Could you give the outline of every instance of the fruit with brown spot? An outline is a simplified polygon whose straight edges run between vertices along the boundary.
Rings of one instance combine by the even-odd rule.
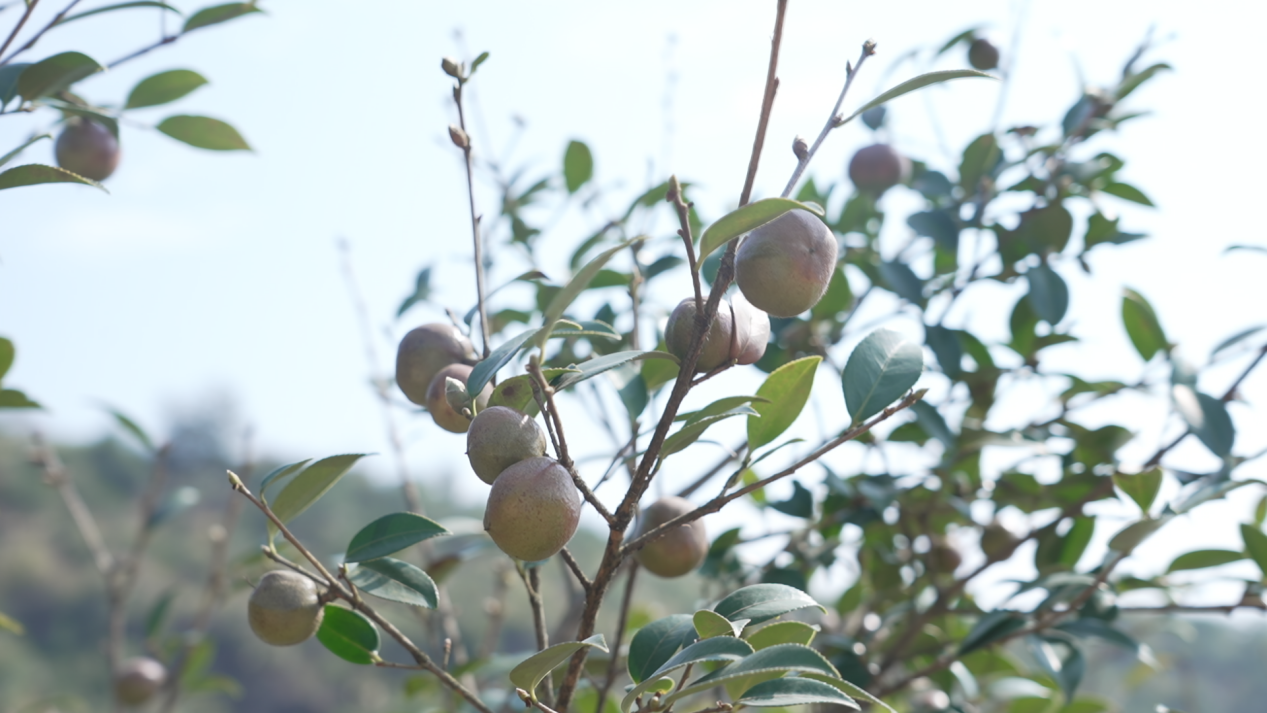
[[[502,471],[493,484],[485,510],[484,527],[497,546],[508,555],[523,561],[539,561],[549,558],[561,550],[573,536],[578,526],[582,499],[570,475],[563,466],[551,458],[535,457],[517,463]]]
[[[668,578],[682,576],[698,568],[707,556],[709,544],[702,520],[696,520],[677,527],[648,543],[635,554],[636,559],[645,569],[658,576]],[[642,512],[635,537],[643,534],[695,509],[689,501],[679,497],[669,496],[656,501]]]
[[[744,297],[757,308],[777,317],[794,317],[813,307],[824,295],[836,266],[838,244],[830,229],[815,214],[799,209],[795,209],[752,231],[739,246],[735,261],[736,282]]]
[[[480,411],[473,420],[467,433],[467,456],[473,470],[485,483],[492,484],[503,471],[516,463],[531,458],[543,456],[547,445],[545,432],[533,418],[508,407],[495,406]]]
[[[477,358],[474,349],[468,338],[452,324],[432,323],[420,326],[408,332],[399,344],[396,361],[396,383],[409,400],[420,405],[425,405],[427,390],[435,376],[443,368],[451,364],[473,364]]]
[[[248,619],[251,629],[259,639],[273,646],[289,646],[299,644],[314,635],[322,623],[324,611],[316,584],[308,578],[290,570],[275,570],[265,574],[257,584],[248,601]]]

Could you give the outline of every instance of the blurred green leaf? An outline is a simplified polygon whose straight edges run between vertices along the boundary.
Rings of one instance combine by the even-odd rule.
[[[58,167],[36,164],[24,164],[7,170],[0,174],[0,190],[12,188],[51,183],[78,183],[95,187],[107,192],[104,186],[97,182]]]
[[[1129,338],[1142,358],[1147,362],[1159,351],[1169,351],[1170,346],[1154,310],[1143,296],[1129,288],[1124,290],[1122,306],[1122,318]]]
[[[604,638],[600,633],[581,641],[567,642],[551,646],[529,657],[510,671],[509,678],[512,684],[529,692],[535,702],[536,699],[535,688],[550,672],[570,659],[574,653],[588,646],[604,652],[608,651]]]
[[[344,562],[362,562],[393,554],[413,545],[434,537],[451,534],[450,531],[431,519],[409,512],[398,512],[381,517],[361,529],[353,538],[348,546]]]
[[[0,408],[42,408],[38,403],[28,398],[23,391],[12,389],[0,389]]]
[[[1229,456],[1235,440],[1235,429],[1223,401],[1206,394],[1196,392],[1191,386],[1181,383],[1172,385],[1172,394],[1176,408],[1187,424],[1203,443],[1217,456],[1224,457]]]
[[[131,91],[123,108],[130,109],[160,105],[180,99],[209,82],[202,75],[191,70],[180,69],[167,71],[152,75],[138,83]]]
[[[1137,188],[1129,184],[1121,183],[1111,183],[1100,189],[1105,193],[1133,202],[1150,207],[1154,206],[1153,202],[1141,191]]]
[[[1157,63],[1139,72],[1128,74],[1121,82],[1118,86],[1115,92],[1116,101],[1120,101],[1130,94],[1142,84],[1155,76],[1158,72],[1171,69],[1170,65],[1163,63]]]
[[[437,608],[437,592],[435,584],[425,571],[409,563],[389,557],[360,562],[351,572],[349,579],[360,591],[383,599],[431,609]]]
[[[243,150],[251,151],[251,148],[234,127],[222,121],[203,116],[175,115],[162,120],[155,128],[170,137],[197,148],[220,151]]]
[[[252,2],[244,3],[230,3],[207,7],[196,12],[187,20],[181,32],[186,33],[209,26],[225,22],[252,13],[263,12]]]
[[[799,416],[809,398],[817,368],[822,359],[818,356],[809,356],[784,364],[769,375],[758,390],[757,396],[766,399],[768,403],[754,403],[753,408],[758,415],[749,417],[747,421],[748,448],[751,453],[772,442],[785,432]]]
[[[373,623],[362,614],[333,604],[329,604],[324,607],[324,614],[322,623],[316,634],[317,639],[332,653],[345,660],[355,664],[368,665],[374,663],[380,643],[380,635]]]
[[[966,69],[945,70],[926,73],[905,81],[886,91],[864,104],[843,120],[836,123],[836,126],[846,124],[866,111],[913,91],[928,86],[959,78],[968,78],[975,77],[997,79],[995,76],[974,70]]]
[[[1211,350],[1211,360],[1216,355],[1267,328],[1267,324],[1250,327],[1235,334],[1221,342]],[[0,377],[4,373],[0,370]]]
[[[563,162],[563,171],[566,187],[569,193],[574,193],[582,186],[591,179],[593,172],[593,158],[589,147],[581,141],[573,140],[568,143]]]
[[[910,302],[921,307],[925,304],[924,292],[924,283],[906,263],[897,260],[881,262],[878,267],[880,275],[883,279],[885,286],[891,291]]]
[[[145,638],[149,641],[155,640],[162,631],[170,607],[176,596],[177,592],[175,588],[169,588],[160,595],[151,608],[146,618],[145,629]]]
[[[1208,568],[1246,559],[1246,554],[1242,552],[1214,549],[1194,551],[1182,554],[1175,558],[1167,568],[1166,573],[1187,570]]]
[[[402,302],[398,309],[396,314],[397,318],[403,315],[409,308],[418,303],[428,301],[431,291],[430,280],[432,267],[428,266],[420,270],[416,278],[414,292]],[[471,314],[478,310],[478,305],[472,310]],[[471,324],[468,320],[467,325]]]
[[[781,584],[758,584],[741,588],[722,599],[712,609],[729,620],[748,619],[749,625],[754,626],[792,611],[813,607],[826,611],[818,602],[801,590]]]
[[[154,452],[156,448],[152,440],[144,430],[135,421],[116,409],[110,408],[106,408],[107,412],[111,415],[120,426],[129,433],[149,452]]]
[[[17,83],[26,68],[31,66],[31,63],[13,62],[0,67],[0,108],[4,107],[18,95]]]
[[[1136,547],[1162,527],[1169,520],[1168,516],[1155,519],[1144,519],[1136,522],[1124,528],[1112,537],[1108,544],[1110,550],[1124,555],[1132,552]]]
[[[1162,472],[1160,468],[1155,468],[1145,472],[1133,474],[1117,473],[1113,475],[1114,484],[1137,504],[1146,515],[1153,504],[1162,484]]]
[[[751,406],[743,405],[719,413],[702,416],[695,420],[686,422],[680,429],[666,438],[661,449],[659,456],[661,460],[688,447],[697,441],[709,427],[718,422],[736,416],[752,416],[758,414]]]
[[[663,666],[684,645],[694,641],[696,634],[692,616],[684,614],[674,614],[651,623],[637,631],[630,642],[627,658],[627,666],[630,677],[636,684],[641,683]]]
[[[984,134],[973,140],[964,151],[959,169],[960,177],[960,186],[968,196],[975,196],[982,178],[990,176],[998,165],[1002,162],[1003,156],[996,137],[992,134]]]
[[[311,464],[287,483],[271,504],[271,509],[282,523],[287,523],[300,514],[319,499],[343,477],[364,454],[346,454],[324,458]],[[275,527],[270,520],[269,525],[270,534],[275,532]]]
[[[919,346],[891,330],[881,329],[870,334],[855,348],[846,365],[842,380],[846,404],[854,424],[858,424],[879,412],[906,393],[918,380],[923,368],[923,352]]]
[[[1044,262],[1025,273],[1029,288],[1027,297],[1037,316],[1053,327],[1061,321],[1065,315],[1068,307],[1069,297],[1068,287],[1060,275]]]
[[[771,502],[767,504],[775,510],[794,517],[808,518],[813,515],[813,506],[814,502],[812,494],[798,481],[793,481],[793,494],[785,501]]]
[[[1089,250],[1099,244],[1122,244],[1147,237],[1143,234],[1122,232],[1118,228],[1119,219],[1110,220],[1101,213],[1096,211],[1088,220],[1088,226],[1084,239],[1084,250]]]
[[[0,337],[0,380],[4,377],[10,369],[15,359],[16,350],[12,341],[7,338]]]
[[[132,2],[124,2],[91,9],[77,14],[66,16],[57,21],[54,25],[63,25],[69,22],[98,14],[132,8],[159,8],[176,13],[178,15],[182,14],[179,10],[165,3],[147,0],[140,0]]]
[[[537,347],[544,352],[546,342],[558,321],[576,297],[588,287],[591,281],[610,259],[617,253],[645,239],[640,237],[625,241],[601,253],[590,261],[580,270],[573,277],[553,298],[543,312],[543,326],[537,337]]]
[[[618,352],[592,358],[574,366],[575,370],[562,375],[552,384],[556,389],[563,389],[613,369],[637,360],[662,359],[677,364],[679,359],[667,352],[654,350],[650,351],[631,350]]]
[[[0,611],[0,630],[6,630],[15,635],[22,636],[25,634],[25,628],[20,622]]]
[[[737,704],[758,707],[792,706],[818,704],[826,704],[860,709],[859,705],[850,697],[835,687],[816,680],[800,677],[779,678],[754,685],[738,699]]]
[[[1262,572],[1267,576],[1267,536],[1260,529],[1247,524],[1242,524],[1240,528],[1245,547],[1246,553],[1259,567]]]
[[[1009,635],[1025,626],[1025,620],[1019,612],[1004,610],[995,610],[981,617],[959,644],[959,655],[963,656],[973,651],[987,646],[992,643]]]
[[[702,262],[710,253],[729,242],[795,209],[809,210],[822,218],[822,209],[815,210],[808,204],[785,198],[772,197],[752,202],[727,214],[708,227],[700,238],[698,261]]]
[[[16,84],[17,93],[27,102],[62,90],[92,74],[106,70],[97,61],[82,53],[70,51],[54,55],[26,67],[18,78]]]
[[[0,167],[5,165],[27,148],[41,140],[52,138],[51,134],[47,133],[41,133],[33,136],[26,141],[7,153],[0,157]]]
[[[664,677],[675,671],[694,664],[708,662],[731,662],[740,660],[753,653],[753,648],[745,641],[729,636],[722,636],[701,640],[689,645],[679,653],[663,659],[661,665],[650,671],[641,679],[634,678],[638,685],[632,687],[621,702],[621,710],[628,713],[638,697],[655,689]],[[691,617],[675,614],[690,621]],[[630,657],[634,656],[631,643]]]
[[[938,246],[953,254],[957,253],[958,249],[960,227],[958,221],[948,210],[942,209],[914,213],[908,217],[907,224],[919,235],[932,238]]]

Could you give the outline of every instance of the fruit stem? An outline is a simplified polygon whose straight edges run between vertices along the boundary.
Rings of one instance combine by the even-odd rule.
[[[472,146],[466,124],[462,89],[468,77],[459,77],[453,89],[453,96],[458,111],[459,125],[466,138],[461,147],[463,152],[468,193],[468,201],[472,230],[479,317],[481,326],[482,346],[482,354],[485,359],[490,355],[490,331],[487,315],[483,249],[480,228],[481,217],[477,212],[473,184]]]

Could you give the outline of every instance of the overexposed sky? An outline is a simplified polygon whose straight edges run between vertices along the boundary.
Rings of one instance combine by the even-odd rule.
[[[0,332],[18,344],[18,361],[4,381],[47,405],[47,412],[0,418],[8,429],[44,428],[66,439],[91,440],[110,425],[97,404],[111,403],[160,433],[171,411],[230,400],[266,451],[286,459],[367,450],[384,454],[371,468],[389,478],[393,470],[354,312],[341,276],[336,237],[347,237],[376,335],[380,368],[389,369],[396,339],[413,325],[444,318],[430,306],[393,318],[421,266],[435,265],[435,298],[462,314],[474,301],[464,179],[445,128],[454,118],[440,56],[492,52],[472,85],[476,147],[535,178],[556,171],[569,138],[589,143],[607,200],[558,222],[543,238],[543,270],[564,280],[570,248],[634,196],[672,172],[698,186],[693,197],[707,220],[735,205],[747,163],[765,73],[774,2],[718,2],[566,3],[269,2],[263,14],[201,32],[78,86],[93,101],[120,103],[137,80],[170,67],[198,69],[212,83],[174,105],[137,111],[123,127],[123,160],[107,195],[83,186],[45,186],[0,193]],[[1266,243],[1256,216],[1265,151],[1256,78],[1262,9],[1247,3],[1091,2],[856,3],[791,1],[777,97],[756,195],[777,195],[792,169],[791,139],[818,133],[840,88],[845,66],[867,37],[880,43],[848,102],[853,106],[924,67],[895,62],[912,48],[934,45],[970,26],[983,25],[1008,53],[1018,27],[1022,35],[1002,125],[1055,123],[1079,94],[1079,73],[1091,84],[1109,84],[1151,25],[1159,42],[1149,57],[1175,67],[1132,97],[1131,104],[1154,113],[1093,144],[1127,158],[1122,177],[1150,195],[1157,211],[1120,203],[1124,228],[1155,236],[1125,247],[1096,249],[1093,280],[1066,265],[1059,268],[1074,289],[1069,319],[1084,342],[1050,350],[1050,363],[1095,378],[1137,379],[1142,368],[1119,323],[1118,305],[1123,284],[1145,293],[1187,358],[1201,364],[1212,346],[1238,329],[1267,321],[1263,282],[1267,254],[1221,252],[1230,243]],[[900,150],[937,168],[954,169],[958,150],[993,121],[1000,85],[965,79],[893,103],[889,138]],[[69,25],[40,41],[34,59],[74,48],[107,62],[155,39],[157,20],[147,11],[127,11]],[[232,121],[257,151],[219,155],[190,149],[144,127],[174,114],[205,114]],[[426,481],[465,467],[462,438],[441,432],[426,417],[401,414],[411,468]],[[1007,311],[1022,287],[984,287],[949,320],[1004,340]],[[1243,390],[1254,407],[1233,405],[1242,454],[1267,446],[1267,378],[1259,373]],[[833,133],[809,170],[820,182],[841,181],[848,156],[873,139],[859,123]],[[1165,428],[1165,402],[1141,400],[1129,417],[1146,432],[1127,452],[1145,458]],[[1172,542],[1235,544],[1235,522],[1243,517],[1248,495],[1230,504],[1224,526],[1188,528]],[[838,425],[839,387],[822,372],[814,401],[829,431]],[[0,118],[0,149],[16,144],[48,118],[44,115]],[[704,449],[664,476],[668,486],[688,480],[716,455]],[[682,298],[687,281],[666,278],[649,300],[667,307]],[[714,388],[731,393],[757,387],[760,376],[752,369]],[[917,202],[899,188],[884,199],[893,214],[913,209]],[[1195,470],[1210,464],[1195,442],[1175,456]],[[512,258],[493,270],[494,286],[525,269]],[[25,161],[52,162],[50,141],[28,150]],[[496,215],[495,193],[485,184],[478,195],[483,212]],[[1225,388],[1230,370],[1201,382],[1207,392]],[[962,51],[953,51],[937,67],[967,66]],[[477,502],[484,486],[473,478],[460,491]],[[871,316],[878,323],[896,303],[880,303]],[[916,324],[890,324],[918,335]]]

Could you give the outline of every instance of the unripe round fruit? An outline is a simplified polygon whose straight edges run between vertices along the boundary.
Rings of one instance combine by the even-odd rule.
[[[742,292],[736,292],[730,300],[733,309],[737,340],[737,364],[748,365],[759,361],[764,354],[769,341],[770,331],[770,321],[768,315],[755,307],[743,296]]]
[[[936,575],[949,575],[954,573],[962,562],[962,556],[954,547],[944,540],[935,538],[926,557],[926,561],[929,571]]]
[[[732,359],[732,344],[733,316],[729,303],[723,299],[719,304],[717,314],[704,339],[704,344],[696,365],[696,372],[706,372],[721,366]],[[689,351],[695,326],[696,306],[693,298],[683,299],[670,315],[665,331],[666,350],[680,359],[685,359]]]
[[[911,167],[910,160],[899,154],[888,144],[875,144],[861,149],[852,157],[848,167],[848,174],[851,181],[859,191],[871,193],[877,196],[906,179],[910,175]]]
[[[450,405],[446,395],[446,378],[453,378],[465,384],[468,380],[473,367],[463,364],[451,364],[442,368],[433,378],[426,394],[425,404],[435,423],[445,430],[455,433],[464,433],[468,431],[471,421],[465,416],[457,411]],[[486,385],[484,389],[478,396],[476,402],[477,410],[487,403],[492,393],[492,385]]]
[[[114,690],[118,701],[130,706],[138,706],[147,702],[166,682],[167,672],[163,664],[149,657],[135,657],[123,661],[114,677]]]
[[[65,127],[55,142],[55,154],[58,165],[66,170],[92,180],[100,181],[110,176],[116,170],[120,156],[120,151],[117,139],[106,127],[94,121],[76,117],[68,120]]]
[[[836,266],[838,244],[830,229],[815,214],[797,208],[752,231],[739,246],[735,261],[736,281],[745,298],[757,308],[777,317],[794,317],[814,306],[824,295]]]
[[[473,362],[476,357],[473,346],[467,337],[453,325],[441,323],[433,323],[420,326],[407,333],[398,346],[396,365],[396,381],[399,388],[414,404],[425,405],[427,390],[435,376],[443,368],[451,364]]]
[[[1011,553],[1020,539],[996,519],[983,528],[979,546],[990,561],[1002,559]]]
[[[267,572],[257,584],[248,601],[248,618],[251,629],[259,639],[273,646],[288,646],[298,644],[310,638],[320,627],[324,612],[316,585],[311,579],[285,569]]]
[[[661,577],[669,578],[681,576],[694,570],[702,564],[708,552],[709,544],[702,520],[695,520],[667,532],[662,536],[650,542],[635,554],[637,561],[647,570]],[[659,499],[644,510],[639,521],[636,537],[695,509],[691,502],[679,497],[672,496]]]
[[[969,47],[968,54],[969,65],[978,70],[985,71],[997,68],[1000,57],[1000,51],[990,42],[983,38],[976,38]]]
[[[485,483],[492,484],[503,471],[516,463],[531,458],[543,456],[547,445],[545,432],[532,418],[511,408],[500,406],[495,406],[480,411],[473,420],[467,433],[467,456],[473,470]]]
[[[547,559],[563,548],[577,530],[582,502],[581,496],[566,469],[552,458],[534,457],[517,463],[504,470],[493,483],[484,515],[484,527],[497,546],[510,557],[529,562]]]

